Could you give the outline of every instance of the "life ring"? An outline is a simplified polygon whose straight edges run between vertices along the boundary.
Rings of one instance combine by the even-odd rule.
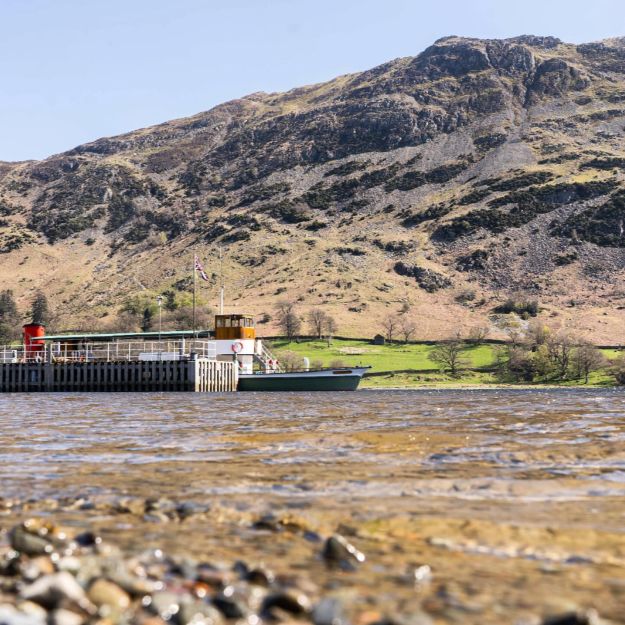
[[[238,341],[235,341],[231,346],[231,350],[236,354],[240,353],[243,350],[244,346],[242,342]]]

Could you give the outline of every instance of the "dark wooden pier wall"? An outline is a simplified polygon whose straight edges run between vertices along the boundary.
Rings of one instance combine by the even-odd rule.
[[[18,363],[0,364],[0,392],[140,392],[149,391],[172,392],[228,392],[236,390],[238,379],[238,371],[234,363],[200,359],[183,361],[82,362],[54,363]]]

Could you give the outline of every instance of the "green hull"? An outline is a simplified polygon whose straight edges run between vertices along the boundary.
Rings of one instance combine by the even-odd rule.
[[[304,372],[297,374],[258,374],[239,377],[238,391],[253,391],[257,392],[264,391],[274,392],[297,391],[303,392],[316,391],[356,391],[363,374],[335,374],[331,372],[327,375],[311,375]]]

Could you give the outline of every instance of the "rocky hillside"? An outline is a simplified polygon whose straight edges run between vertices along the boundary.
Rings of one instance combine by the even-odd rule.
[[[322,304],[337,317],[343,333],[362,335],[378,330],[383,318],[404,311],[420,323],[419,335],[437,336],[483,324],[501,324],[494,313],[507,297],[538,302],[542,316],[607,343],[625,341],[625,231],[625,38],[575,46],[551,37],[525,36],[506,40],[443,38],[417,56],[395,60],[371,70],[281,94],[256,93],[192,117],[87,144],[39,162],[0,163],[0,278],[25,302],[35,288],[43,288],[69,327],[84,318],[114,318],[121,301],[136,293],[155,294],[166,288],[188,290],[193,251],[203,257],[214,280],[202,290],[205,301],[216,302],[217,247],[223,246],[230,305],[235,309],[270,314],[277,299],[297,299],[301,310]]]

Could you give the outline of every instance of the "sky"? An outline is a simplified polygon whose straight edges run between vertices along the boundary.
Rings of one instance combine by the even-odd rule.
[[[219,103],[259,91],[280,91],[329,79],[342,74],[364,70],[398,57],[416,55],[440,37],[454,35],[500,39],[523,34],[552,35],[576,44],[625,34],[625,0],[171,0],[0,0],[0,160],[13,161],[44,158],[85,142],[205,111]]]

